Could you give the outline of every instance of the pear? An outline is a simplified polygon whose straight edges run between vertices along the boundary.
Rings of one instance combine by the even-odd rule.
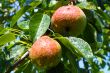
[[[77,36],[83,32],[86,26],[86,16],[82,10],[77,6],[71,5],[66,5],[68,6],[63,6],[57,9],[53,14],[51,20],[51,28],[52,28],[54,32],[60,33],[61,35],[68,36]]]
[[[62,51],[61,48],[60,44],[55,40],[51,38],[48,36],[44,36],[40,37],[37,41],[36,40],[29,51],[29,56],[32,62],[39,68],[43,69],[47,69],[51,68],[55,66],[60,62],[61,56]]]

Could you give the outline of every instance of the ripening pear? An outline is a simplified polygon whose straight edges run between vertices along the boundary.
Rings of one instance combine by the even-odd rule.
[[[66,5],[68,6],[63,6],[59,8],[54,12],[52,16],[51,21],[52,25],[51,23],[51,28],[56,32],[61,34],[65,36],[65,35],[68,36],[77,36],[82,33],[86,26],[86,16],[82,10],[77,6],[71,5]]]
[[[40,37],[37,41],[34,42],[30,50],[29,51],[29,56],[31,60],[38,68],[47,69],[48,69],[55,66],[60,62],[61,56],[62,51],[61,48],[60,44],[55,40],[54,39],[49,37],[50,36],[44,36]]]

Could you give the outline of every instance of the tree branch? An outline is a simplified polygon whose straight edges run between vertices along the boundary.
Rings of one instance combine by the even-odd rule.
[[[20,59],[7,69],[6,73],[9,73],[19,65],[23,60],[29,56],[29,51],[27,51]]]

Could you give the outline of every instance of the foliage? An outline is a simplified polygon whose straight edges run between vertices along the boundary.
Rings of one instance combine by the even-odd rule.
[[[61,6],[69,4],[69,0],[0,0],[0,73],[5,73],[12,66],[13,66],[15,62],[19,60],[23,55],[31,47],[33,42],[43,35],[48,35],[52,37],[58,41],[61,45],[63,51],[61,61],[57,66],[49,70],[47,70],[47,73],[97,73],[105,73],[101,70],[103,69],[107,66],[108,66],[108,70],[110,69],[109,65],[110,65],[110,15],[110,4],[109,0],[77,0],[77,1],[76,5],[80,7],[83,10],[87,17],[87,25],[85,30],[82,34],[77,37],[72,37],[74,36],[68,37],[64,37],[58,33],[54,33],[49,27],[51,24],[51,17],[53,13],[57,8]],[[42,72],[42,70],[38,70],[30,61],[29,58],[24,59],[14,70],[11,70],[16,73],[29,73]],[[79,63],[82,62],[82,65]]]

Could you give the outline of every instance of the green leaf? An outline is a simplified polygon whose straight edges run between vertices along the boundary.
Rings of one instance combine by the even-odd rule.
[[[80,3],[76,5],[80,7],[81,8],[88,9],[91,10],[89,9],[93,10],[96,10],[96,7],[94,3],[93,2],[89,2],[83,1]]]
[[[93,52],[94,52],[98,50],[99,48],[98,47],[97,38],[97,34],[96,36],[97,32],[96,30],[93,26],[93,25],[88,23],[84,32],[82,36],[83,39],[89,43],[89,46],[90,44]],[[88,30],[89,30],[89,31],[88,32]]]
[[[27,30],[29,29],[29,21],[23,21],[19,23],[18,26],[20,29]]]
[[[82,58],[82,53],[80,53],[76,51],[78,49],[65,37],[55,37],[55,39],[58,39],[70,52],[74,55],[80,58],[81,56]]]
[[[102,20],[95,11],[94,13],[94,17],[96,21],[95,25],[97,30],[97,32],[102,32],[102,29],[104,26],[102,22]]]
[[[47,1],[49,0],[42,0],[42,8],[46,8],[48,6],[48,2]]]
[[[70,51],[68,51],[65,53],[68,58],[70,63],[72,67],[71,68],[71,72],[74,73],[78,73],[77,63],[75,59],[75,58]],[[74,71],[73,72],[73,70],[74,70]]]
[[[92,24],[90,24],[88,23],[86,27],[82,37],[84,37],[82,38],[88,42],[88,43],[92,43],[96,42],[96,35],[95,34],[97,33],[95,29]],[[89,30],[89,31],[88,32],[88,30]],[[90,40],[90,38],[91,38],[91,39]]]
[[[31,4],[30,2],[30,6],[32,6],[32,8],[38,6],[40,3],[41,5],[42,0],[35,0],[37,1],[33,1]]]
[[[25,46],[18,45],[14,46],[12,49],[11,47],[10,55],[10,59],[13,58],[15,59],[13,60],[17,60],[24,52],[25,48]]]
[[[58,2],[58,1],[55,1],[51,0],[49,4],[49,7],[51,7],[55,6]],[[59,2],[60,2],[61,1],[59,1]]]
[[[29,27],[30,31],[30,34],[33,41],[34,41],[44,34],[47,30],[50,24],[50,17],[49,16],[45,14],[38,13],[33,16],[32,17],[30,21]]]
[[[29,6],[25,6],[23,7],[14,15],[10,24],[11,27],[15,26],[14,25],[21,16],[29,9]]]
[[[80,38],[72,37],[67,38],[63,37],[56,37],[56,39],[58,39],[61,43],[65,44],[63,45],[65,46],[74,54],[78,57],[82,57],[82,56],[87,59],[94,57],[93,56],[93,54],[91,48],[88,43],[81,39]]]
[[[11,27],[15,26],[14,25],[18,20],[26,11],[31,10],[32,10],[42,2],[40,1],[35,1],[31,3],[30,6],[25,6],[23,7],[17,12],[16,13],[12,18],[12,20],[10,24]]]
[[[0,33],[4,28],[0,26]]]
[[[0,35],[7,33],[9,30],[9,28],[1,28],[0,33]]]
[[[86,59],[94,57],[93,56],[93,55],[90,45],[82,39],[80,38],[73,37],[69,37],[68,40],[75,46],[78,51],[81,51],[79,52],[83,54],[83,57],[87,58]]]
[[[110,18],[108,14],[104,13],[103,11],[98,9],[97,11],[98,15],[99,13],[101,17],[108,22],[110,22]]]
[[[5,34],[1,36],[0,37],[0,45],[3,45],[14,40],[15,40],[15,35],[12,33],[9,33]]]
[[[25,60],[23,64],[22,64],[16,69],[15,73],[22,73],[20,72],[27,73],[36,73],[37,72],[37,68],[28,60]]]
[[[65,68],[67,69],[66,71],[71,71],[66,73],[70,73],[71,72],[71,73],[78,73],[77,62],[76,61],[77,60],[77,57],[73,54],[71,49],[73,49],[71,48],[71,49],[68,48],[70,45],[67,44],[67,46],[65,46],[66,43],[65,44],[62,44],[60,43],[61,46],[62,46],[62,57],[63,57],[63,63]],[[63,37],[60,37],[60,36],[56,38],[59,39],[61,41],[61,38],[62,38],[62,42],[63,42]],[[66,39],[67,41],[64,41],[64,42],[67,42],[67,43],[70,42],[65,37],[64,40]],[[60,37],[60,38],[59,37]],[[67,46],[68,46],[68,47]]]
[[[0,35],[5,33],[6,31],[6,29],[2,28],[0,28]]]

